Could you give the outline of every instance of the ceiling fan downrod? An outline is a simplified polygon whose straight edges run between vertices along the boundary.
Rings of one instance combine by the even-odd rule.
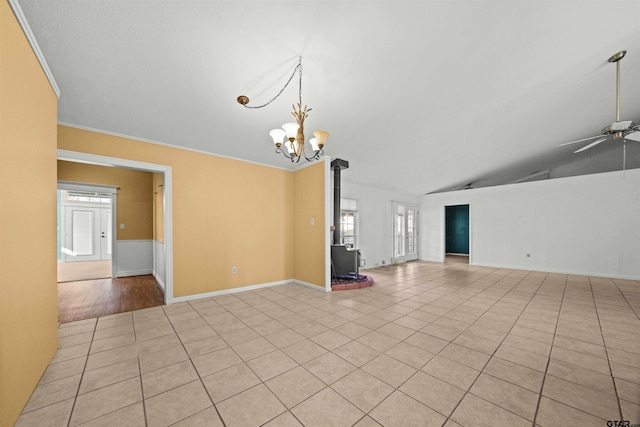
[[[616,116],[615,121],[618,122],[620,121],[620,60],[626,55],[626,51],[623,50],[611,56],[607,61],[611,63],[616,63]],[[622,132],[616,132],[616,137],[622,136]]]
[[[559,147],[598,138],[598,139],[573,152],[579,153],[595,146],[607,140],[614,140],[623,138],[624,140],[628,139],[640,142],[640,126],[635,125],[633,121],[620,121],[620,60],[625,57],[627,51],[623,50],[611,56],[608,60],[609,63],[616,63],[616,110],[615,121],[610,125],[603,128],[601,134],[594,136],[565,143],[556,146]]]

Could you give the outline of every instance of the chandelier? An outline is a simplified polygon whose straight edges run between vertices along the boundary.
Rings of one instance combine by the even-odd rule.
[[[293,162],[297,163],[303,158],[310,162],[319,159],[324,153],[323,148],[329,133],[325,131],[317,131],[313,132],[314,138],[309,139],[308,144],[305,143],[304,128],[304,122],[311,110],[313,110],[305,105],[302,109],[302,75],[303,71],[301,57],[299,60],[290,77],[284,86],[273,98],[263,105],[255,106],[248,106],[249,98],[243,94],[237,98],[238,103],[246,108],[255,109],[262,108],[268,105],[277,99],[289,85],[297,72],[299,76],[298,104],[292,106],[293,110],[292,114],[297,122],[283,123],[282,128],[270,130],[269,134],[273,141],[276,147],[275,151],[282,154]],[[307,154],[306,145],[310,146],[312,153],[308,156]]]

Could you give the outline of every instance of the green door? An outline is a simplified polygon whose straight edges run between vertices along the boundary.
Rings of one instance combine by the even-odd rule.
[[[458,205],[454,206],[445,206],[445,253],[469,255],[469,205]]]

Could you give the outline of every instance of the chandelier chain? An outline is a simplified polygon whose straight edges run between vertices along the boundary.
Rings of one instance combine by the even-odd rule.
[[[257,109],[262,108],[267,106],[277,99],[281,95],[291,82],[297,71],[299,74],[299,103],[302,104],[302,64],[300,56],[298,63],[294,69],[291,75],[288,80],[279,92],[272,98],[264,104],[258,106],[242,105],[246,108],[253,109]]]
[[[302,65],[301,58],[299,58],[299,62],[297,67],[295,68],[299,68],[299,105],[303,104],[302,103],[302,79],[303,69]]]
[[[261,105],[255,106],[249,106],[249,98],[244,95],[237,96],[237,102],[246,108],[257,109],[265,107],[269,105],[279,97],[291,83],[297,72],[299,82],[297,106],[293,104],[293,110],[292,114],[296,120],[296,123],[291,122],[283,124],[283,129],[274,129],[268,133],[273,140],[276,148],[276,153],[281,153],[292,162],[297,163],[303,158],[310,162],[318,159],[325,154],[323,148],[329,133],[325,131],[319,131],[313,132],[314,136],[308,143],[305,142],[304,129],[304,121],[308,116],[308,112],[312,110],[306,106],[302,107],[302,81],[303,73],[302,58],[300,55],[298,62],[290,76],[284,85],[276,95],[267,102]],[[307,144],[311,146],[312,150],[311,158],[307,156],[305,148]]]

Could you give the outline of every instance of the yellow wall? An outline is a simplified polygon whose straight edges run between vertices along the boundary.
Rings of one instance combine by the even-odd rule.
[[[0,1],[0,427],[12,426],[20,413],[57,348],[56,239],[56,138],[57,98],[40,66],[7,1]]]
[[[313,165],[294,172],[294,278],[324,288],[325,286],[325,230],[328,226],[325,222],[325,198],[324,193],[325,177],[325,165],[323,161]],[[312,217],[315,224],[311,224]]]
[[[116,186],[121,187],[117,192],[117,219],[118,227],[116,231],[118,240],[149,240],[153,238],[153,211],[154,207],[153,182],[153,174],[149,172],[63,161],[58,161],[58,180]],[[125,229],[119,229],[119,224],[125,224]]]
[[[153,173],[153,190],[154,194],[153,213],[153,239],[159,242],[164,242],[164,189],[163,185],[164,179],[163,175],[158,173]]]
[[[287,171],[253,164],[64,126],[58,126],[58,148],[68,150],[170,166],[172,167],[174,284],[174,296],[178,297],[284,280],[293,278],[293,201],[294,173]],[[232,274],[232,266],[237,267],[237,274]]]

